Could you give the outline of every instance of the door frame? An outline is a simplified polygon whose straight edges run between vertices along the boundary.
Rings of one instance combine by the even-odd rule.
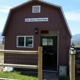
[[[58,72],[58,68],[59,60],[59,31],[57,31],[57,36],[56,34],[57,40],[57,70],[56,71],[44,70],[42,71],[49,72]],[[39,37],[45,37],[50,35],[42,36],[42,35]],[[52,35],[51,34],[51,36],[52,36]],[[54,36],[53,35],[53,37],[54,37]],[[41,45],[41,42],[40,43]]]
[[[58,71],[59,59],[59,32],[58,30],[57,39],[57,71]]]

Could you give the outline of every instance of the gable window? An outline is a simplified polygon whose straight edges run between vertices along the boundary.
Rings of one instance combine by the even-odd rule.
[[[37,6],[32,6],[32,13],[40,13],[41,11],[41,6],[39,5],[35,5]]]
[[[17,47],[22,47],[33,48],[33,36],[17,36]]]

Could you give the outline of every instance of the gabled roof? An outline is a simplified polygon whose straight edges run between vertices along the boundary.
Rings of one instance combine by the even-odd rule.
[[[2,35],[3,36],[5,36],[7,30],[6,30],[8,26],[7,26],[9,22],[10,17],[12,13],[12,11],[13,11],[19,8],[29,4],[33,2],[37,2],[45,4],[56,8],[60,10],[61,13],[67,27],[66,27],[68,32],[70,36],[72,36],[69,28],[66,20],[63,13],[61,6],[60,6],[50,3],[39,0],[29,0],[29,1],[18,6],[11,9],[8,16],[6,23],[4,27],[4,29]]]

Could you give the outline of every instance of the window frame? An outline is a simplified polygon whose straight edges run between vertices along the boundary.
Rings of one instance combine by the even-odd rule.
[[[39,5],[35,5],[33,6],[32,7],[32,13],[40,13],[41,11],[41,6]],[[34,12],[34,8],[37,7],[39,7],[39,12]]]
[[[34,46],[34,36],[17,36],[16,40],[17,38],[16,42],[16,46],[20,48],[33,48]],[[32,37],[32,47],[27,47],[26,44],[26,37]],[[24,37],[24,46],[18,46],[18,38],[20,37]]]

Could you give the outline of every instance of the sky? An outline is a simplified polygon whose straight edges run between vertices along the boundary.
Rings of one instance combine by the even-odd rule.
[[[72,34],[72,35],[79,34],[80,34],[80,0],[41,0],[47,2],[48,2],[52,4],[58,5],[62,7],[64,13],[64,17],[66,18],[68,25]],[[4,28],[5,24],[6,21],[8,16],[9,12],[10,9],[15,7],[19,5],[28,1],[30,0],[0,0],[0,32],[2,32]]]

